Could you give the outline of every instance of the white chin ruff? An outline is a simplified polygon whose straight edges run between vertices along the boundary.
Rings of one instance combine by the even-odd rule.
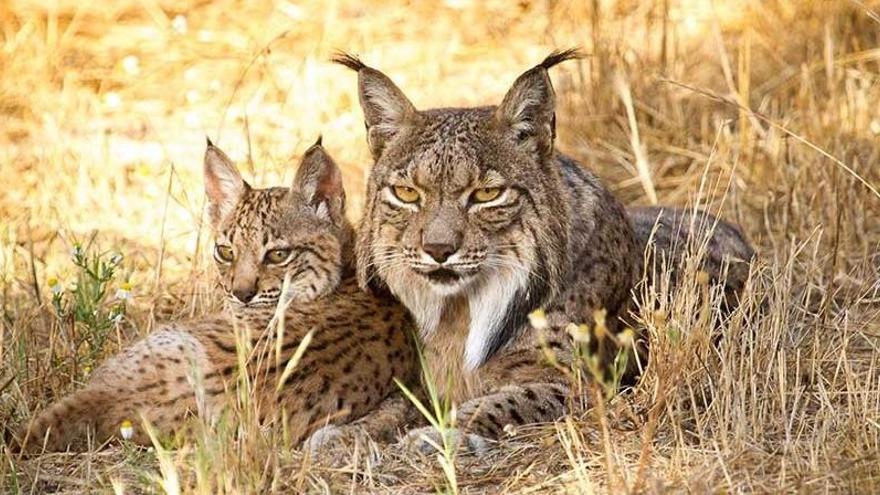
[[[437,296],[444,297],[454,296],[463,292],[473,281],[471,276],[463,280],[458,280],[452,283],[444,284],[427,281],[427,284],[432,292],[434,292]]]
[[[431,285],[414,274],[407,273],[402,276],[383,277],[392,293],[399,299],[415,318],[421,336],[426,337],[435,331],[440,321],[445,303],[445,297],[437,294],[432,290]]]
[[[462,293],[467,295],[470,317],[469,329],[464,351],[464,370],[471,371],[482,365],[486,358],[490,342],[499,331],[511,304],[518,291],[526,287],[528,283],[528,271],[519,269],[502,268],[453,284],[434,284],[411,272],[397,273],[388,277],[384,277],[393,294],[406,306],[417,322],[421,337],[426,338],[437,330],[448,297]]]
[[[489,345],[493,338],[500,330],[511,303],[519,290],[525,287],[528,283],[528,273],[523,270],[513,270],[501,268],[470,288],[468,300],[470,315],[470,321],[469,330],[464,352],[465,370],[471,371],[477,368],[486,360]]]

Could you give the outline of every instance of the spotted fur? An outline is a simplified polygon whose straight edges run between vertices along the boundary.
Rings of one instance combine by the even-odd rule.
[[[755,256],[755,252],[737,226],[719,219],[712,215],[699,210],[658,207],[634,207],[626,211],[633,225],[640,252],[650,251],[649,245],[656,254],[645,272],[649,279],[656,277],[654,265],[658,271],[664,267],[679,267],[687,253],[699,250],[698,244],[706,243],[701,268],[710,276],[710,281],[723,285],[728,308],[734,307],[749,275],[750,262]],[[671,278],[671,286],[678,286],[681,270],[666,270]]]
[[[441,391],[458,401],[458,426],[469,436],[498,437],[505,426],[553,420],[564,414],[568,385],[563,375],[539,359],[541,346],[549,346],[563,365],[571,359],[570,338],[559,329],[567,322],[593,323],[595,311],[605,309],[609,331],[616,331],[631,301],[631,290],[642,274],[642,250],[648,239],[637,235],[625,209],[595,175],[555,149],[555,97],[547,69],[579,55],[572,50],[552,53],[540,64],[518,77],[498,107],[417,109],[387,76],[350,55],[341,54],[334,61],[356,71],[368,142],[374,161],[369,177],[365,214],[358,230],[357,265],[360,284],[375,291],[389,290],[411,310],[419,325],[429,370]],[[529,312],[545,307],[555,327],[543,337],[526,322]],[[638,232],[651,231],[649,214],[638,215]],[[618,350],[612,348],[595,348],[607,364]],[[475,200],[477,190],[490,201]],[[426,429],[412,435],[429,434]]]
[[[133,442],[150,443],[139,419],[143,418],[167,436],[181,427],[191,414],[211,419],[223,410],[239,373],[247,372],[258,414],[264,423],[282,419],[295,442],[327,423],[342,424],[365,415],[396,389],[395,378],[408,383],[413,375],[416,361],[411,337],[412,324],[405,310],[390,298],[364,293],[358,286],[352,263],[352,228],[344,215],[344,192],[337,167],[319,144],[307,151],[291,188],[254,189],[243,181],[231,161],[209,142],[205,162],[206,189],[217,246],[230,248],[234,256],[229,260],[216,253],[228,309],[220,314],[165,325],[111,359],[94,372],[85,387],[52,405],[29,424],[21,438],[29,451],[82,448],[89,438],[95,446],[118,434],[123,420],[134,422]],[[314,333],[307,351],[276,393],[276,388],[289,361],[309,331]],[[273,319],[278,305],[283,305],[283,340],[277,344],[279,332]],[[290,251],[286,257],[268,262],[268,252],[281,249]],[[247,359],[245,368],[239,369],[240,351]]]

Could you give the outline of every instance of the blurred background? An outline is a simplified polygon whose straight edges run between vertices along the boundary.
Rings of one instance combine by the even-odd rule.
[[[626,204],[698,204],[742,225],[767,265],[790,267],[783,290],[797,304],[798,326],[832,334],[844,320],[864,331],[876,331],[880,293],[880,84],[880,2],[869,0],[681,0],[503,1],[449,0],[436,2],[247,0],[5,0],[0,3],[0,302],[0,355],[11,375],[0,374],[0,416],[20,418],[47,398],[70,389],[83,376],[77,367],[78,348],[48,315],[55,290],[68,290],[78,269],[71,262],[71,250],[80,243],[93,252],[123,255],[108,292],[122,288],[129,307],[125,319],[115,320],[116,339],[99,353],[111,352],[129,338],[147,332],[158,319],[198,314],[216,307],[212,263],[204,248],[211,236],[203,216],[202,161],[206,135],[231,155],[253,186],[289,184],[301,153],[320,136],[343,169],[352,219],[359,218],[369,161],[353,72],[327,62],[336,50],[350,51],[390,76],[418,107],[496,104],[518,75],[556,48],[581,47],[589,57],[554,68],[551,74],[559,96],[557,147],[599,173]],[[865,447],[861,441],[839,445],[839,452]]]

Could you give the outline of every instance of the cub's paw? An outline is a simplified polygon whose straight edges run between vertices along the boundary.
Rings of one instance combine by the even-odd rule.
[[[403,445],[410,450],[426,455],[435,454],[442,451],[444,446],[442,434],[432,426],[413,429],[409,431],[402,440]],[[496,442],[480,435],[453,428],[446,431],[448,444],[455,452],[464,453],[483,454],[491,450]]]
[[[326,451],[334,448],[342,446],[346,433],[344,429],[338,426],[330,424],[323,427],[312,433],[305,441],[302,449],[313,456],[317,456]]]
[[[353,455],[361,459],[365,459],[373,465],[378,465],[381,460],[381,452],[366,432],[362,428],[352,425],[327,425],[313,432],[305,441],[302,449],[315,459],[333,464],[350,461]]]

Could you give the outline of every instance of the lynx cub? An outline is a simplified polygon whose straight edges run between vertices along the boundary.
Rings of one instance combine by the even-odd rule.
[[[180,427],[188,414],[214,414],[225,406],[227,390],[234,385],[236,373],[249,373],[261,419],[270,421],[283,407],[295,442],[327,423],[344,423],[366,414],[396,389],[395,378],[408,382],[414,375],[415,352],[410,335],[412,325],[405,310],[391,299],[366,294],[359,289],[352,264],[352,229],[344,214],[345,197],[338,168],[319,143],[305,153],[292,188],[251,189],[225,154],[209,142],[205,158],[205,181],[210,217],[216,236],[215,255],[228,308],[224,313],[165,325],[98,368],[84,388],[55,403],[31,422],[22,438],[28,451],[55,450],[84,446],[88,437],[97,445],[118,433],[123,420],[134,422],[134,442],[149,443],[141,417],[166,434]],[[314,336],[301,361],[287,378],[279,394],[274,392],[289,359],[310,330]],[[253,351],[245,371],[238,368],[236,330],[246,329]],[[277,346],[278,327],[270,322],[278,304],[285,304],[283,341]],[[274,358],[280,347],[281,360]]]
[[[497,107],[417,109],[385,74],[346,54],[334,60],[356,72],[369,145],[374,161],[369,180],[364,218],[358,231],[357,260],[359,280],[365,288],[390,290],[411,310],[419,326],[425,358],[434,379],[451,383],[444,392],[458,402],[458,426],[470,448],[486,445],[485,437],[500,437],[506,425],[552,421],[565,413],[569,386],[563,374],[541,361],[539,349],[547,344],[564,364],[572,356],[570,339],[563,330],[565,322],[592,323],[597,310],[606,310],[609,329],[615,333],[632,300],[631,290],[642,275],[642,251],[652,224],[665,210],[641,210],[631,219],[621,204],[594,174],[555,150],[555,97],[547,69],[578,55],[573,51],[552,53],[540,64],[519,76]],[[741,237],[724,235],[710,246],[714,279],[722,277],[721,265],[749,261],[751,250]],[[543,337],[527,323],[529,312],[544,307],[551,322],[559,322]],[[661,241],[688,235],[683,231],[670,231],[667,218],[656,246],[660,252],[670,248]],[[437,436],[429,427],[409,435],[421,450],[424,436]],[[594,350],[609,362],[617,349],[601,347]],[[668,217],[685,218],[680,212],[666,211]],[[741,280],[729,285],[741,288]],[[715,220],[701,213],[702,220]]]

